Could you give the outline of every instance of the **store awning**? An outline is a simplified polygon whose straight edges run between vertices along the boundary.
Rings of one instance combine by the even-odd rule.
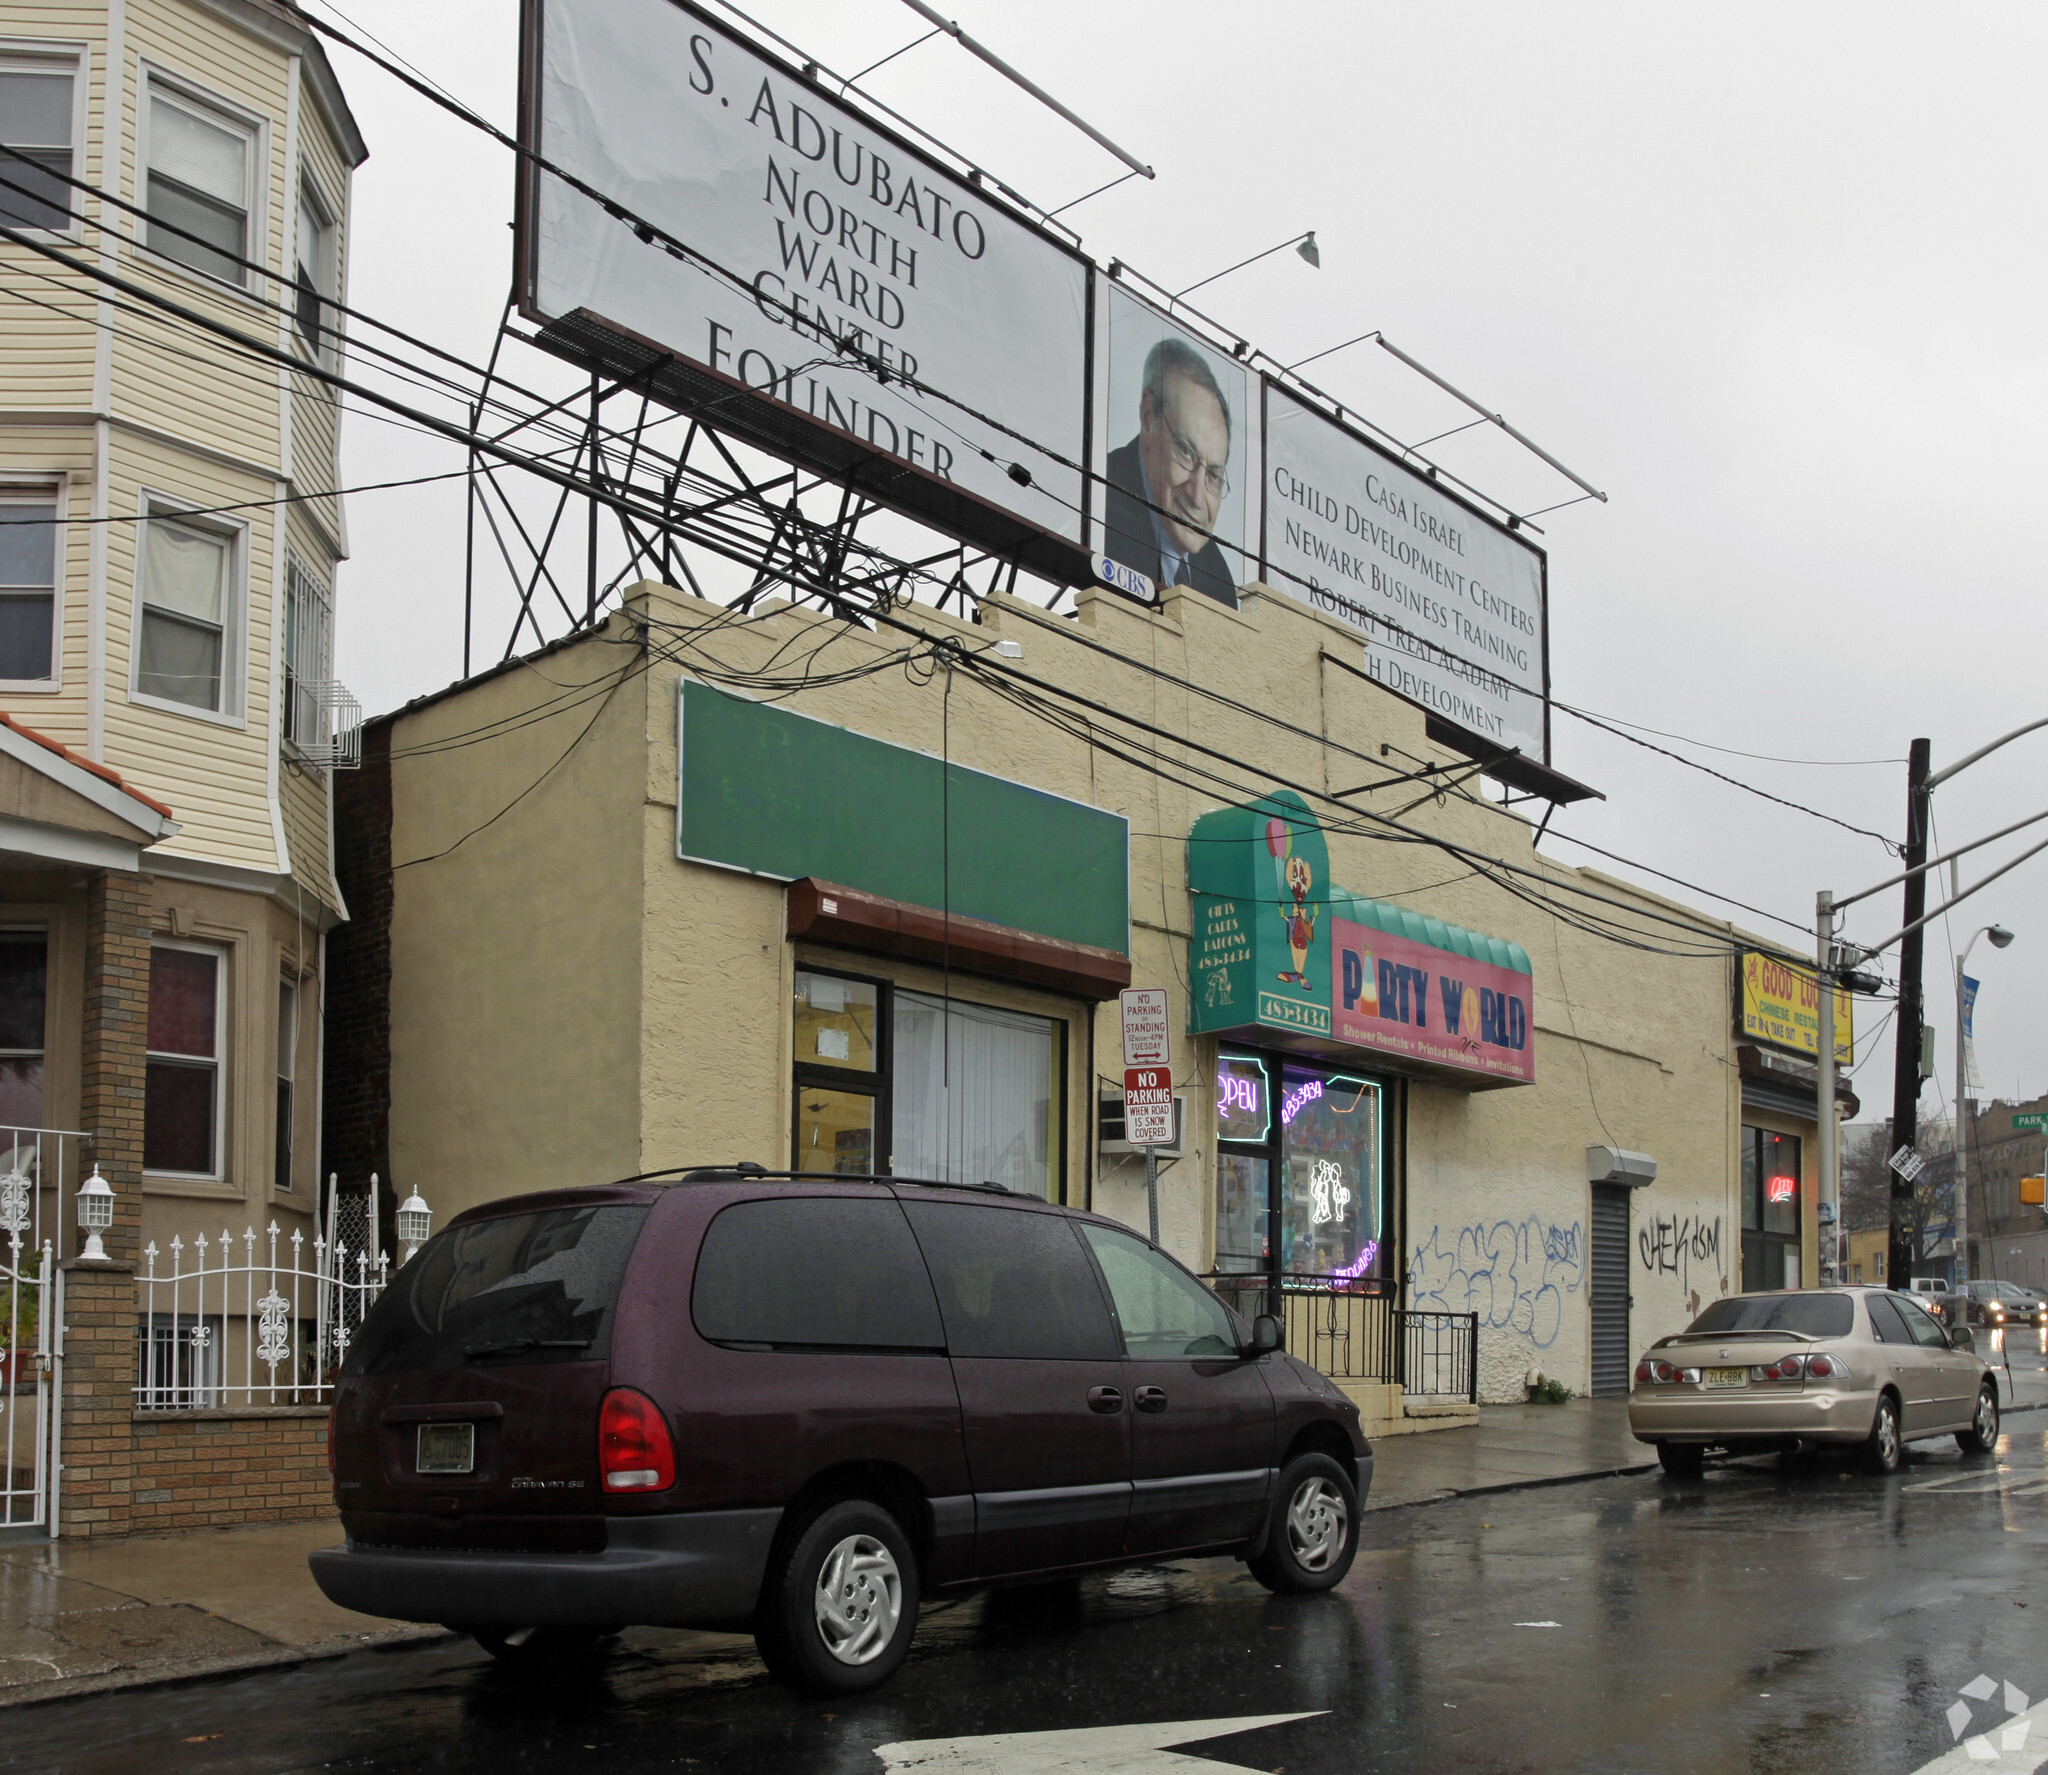
[[[1283,790],[1245,807],[1216,810],[1197,821],[1187,843],[1195,925],[1190,940],[1191,1030],[1335,1057],[1371,1054],[1388,1067],[1475,1089],[1534,1082],[1532,969],[1522,946],[1330,883],[1327,844],[1320,824],[1299,796]]]

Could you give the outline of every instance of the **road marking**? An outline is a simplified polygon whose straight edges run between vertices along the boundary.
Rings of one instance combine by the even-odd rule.
[[[2021,1478],[2023,1471],[1956,1474],[1937,1479],[1911,1483],[1900,1488],[1904,1492],[1942,1491],[1951,1495],[1968,1495],[2001,1492],[2014,1498],[2048,1493],[2048,1479]],[[2023,1482],[2008,1486],[2008,1479]]]
[[[2016,1775],[2032,1775],[2048,1754],[2048,1743],[2028,1745],[2034,1727],[2048,1723],[2048,1701],[2009,1717],[1985,1733],[1965,1737],[1951,1749],[1922,1766],[1914,1775],[1956,1775],[1981,1769],[1986,1763],[1994,1763]]]
[[[1180,1754],[1166,1748],[1318,1716],[1327,1709],[1301,1713],[985,1735],[893,1742],[875,1749],[888,1771],[916,1771],[920,1775],[1099,1775],[1177,1775],[1245,1766]]]

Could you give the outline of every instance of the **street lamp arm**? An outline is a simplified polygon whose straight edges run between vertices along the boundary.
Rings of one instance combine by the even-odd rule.
[[[1927,862],[1890,877],[1855,894],[1831,900],[1836,913],[1861,900],[1956,859],[1967,853],[2048,818],[2048,808],[1992,833],[1972,841]]]
[[[2020,864],[2048,848],[2048,839],[2044,839],[1968,888],[1964,889],[1946,903],[1898,931],[1879,943],[1859,950],[1864,957],[1874,956],[1914,931],[1943,915]]]
[[[2048,725],[2048,717],[2043,717],[2014,730],[1940,771],[1932,774],[1925,780],[1925,791],[1930,792],[1939,785],[2010,742]]]

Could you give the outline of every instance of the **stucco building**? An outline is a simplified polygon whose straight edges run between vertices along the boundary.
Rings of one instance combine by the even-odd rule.
[[[329,1097],[329,1162],[422,1193],[440,1217],[505,1193],[714,1161],[995,1181],[1148,1225],[1144,1164],[1119,1142],[1120,986],[1165,986],[1184,1130],[1159,1175],[1161,1240],[1228,1290],[1293,1276],[1295,1345],[1401,1414],[1390,1338],[1410,1338],[1405,1384],[1448,1349],[1424,1314],[1476,1314],[1479,1396],[1520,1399],[1531,1368],[1581,1391],[1621,1389],[1635,1350],[1740,1282],[1745,1131],[1797,1108],[1796,1080],[1765,1108],[1740,1056],[1730,994],[1740,933],[1680,905],[1537,853],[1533,823],[1484,794],[1418,709],[1365,678],[1355,635],[1298,601],[1248,588],[1239,609],[1174,591],[1158,607],[1084,590],[1071,617],[992,597],[971,622],[919,605],[866,624],[767,599],[743,614],[649,583],[605,627],[374,721],[341,801],[342,876],[355,922],[335,937],[335,1061],[352,1094]],[[1589,1181],[1589,1147],[1654,1157],[1655,1182],[1627,1179]],[[1795,1267],[1814,1266],[1810,1187],[1799,1189]]]

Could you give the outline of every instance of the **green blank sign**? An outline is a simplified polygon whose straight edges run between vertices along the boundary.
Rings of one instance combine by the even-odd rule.
[[[680,695],[678,853],[684,859],[715,863],[782,880],[811,877],[905,902],[1121,953],[1128,951],[1128,826],[1122,816],[955,764],[942,776],[939,758],[685,679]]]

